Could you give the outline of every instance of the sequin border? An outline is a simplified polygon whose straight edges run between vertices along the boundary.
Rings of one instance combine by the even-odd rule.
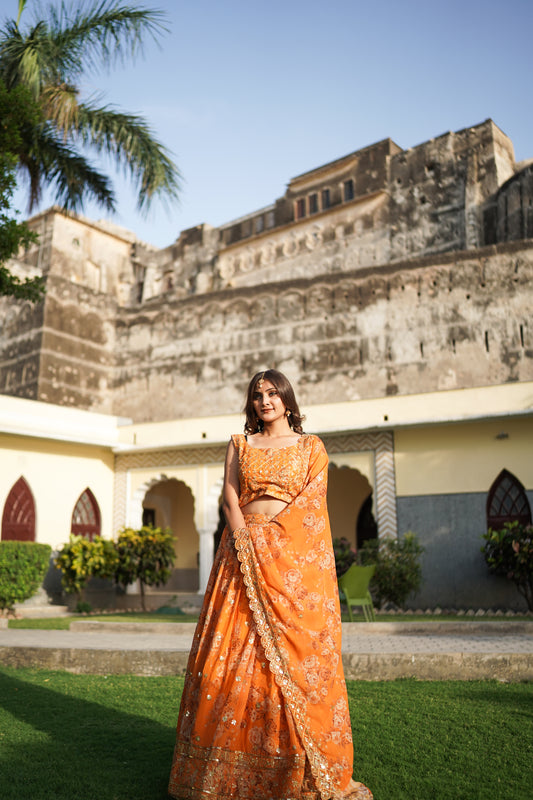
[[[327,800],[336,794],[336,789],[330,776],[329,764],[318,749],[309,730],[309,725],[300,695],[300,691],[291,679],[290,672],[277,645],[275,633],[261,598],[261,591],[254,567],[254,562],[250,539],[250,529],[240,528],[234,532],[234,541],[250,607],[264,651],[272,672],[285,699],[296,726],[308,758],[313,776],[323,800]],[[323,480],[323,472],[327,469],[327,465],[304,489],[308,491]]]

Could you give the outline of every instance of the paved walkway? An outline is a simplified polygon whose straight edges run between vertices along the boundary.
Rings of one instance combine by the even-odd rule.
[[[413,677],[421,679],[494,679],[508,681],[533,680],[533,622],[473,623],[343,623],[343,661],[347,678],[373,680]],[[168,675],[184,673],[195,626],[185,623],[105,623],[75,620],[70,631],[58,630],[0,629],[0,664],[69,670],[78,673],[111,674]]]

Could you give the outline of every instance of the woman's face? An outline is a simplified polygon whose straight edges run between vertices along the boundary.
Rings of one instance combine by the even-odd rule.
[[[253,396],[253,406],[258,419],[268,424],[272,423],[285,416],[286,409],[277,390],[269,380],[258,381],[258,383],[255,388]]]

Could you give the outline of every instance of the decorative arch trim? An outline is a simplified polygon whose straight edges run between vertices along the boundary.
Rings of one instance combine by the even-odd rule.
[[[507,469],[503,469],[493,483],[489,491],[486,504],[487,526],[496,529],[501,529],[506,522],[516,521],[526,525],[531,524],[532,519],[530,505],[524,488],[520,481]]]
[[[98,503],[92,491],[87,487],[82,493],[77,501],[73,511],[71,523],[71,533],[84,536],[91,540],[96,536],[100,536],[101,532],[101,516]]]
[[[12,487],[5,502],[2,519],[1,540],[35,541],[35,527],[36,519],[35,504],[32,492],[26,480],[21,476]]]
[[[364,434],[353,433],[343,434],[326,434],[321,437],[329,454],[364,451],[374,451],[375,469],[374,496],[379,538],[396,538],[398,534],[397,527],[397,516],[393,433],[388,431]]]
[[[116,531],[124,524],[132,524],[131,517],[136,509],[140,527],[142,520],[142,499],[149,486],[168,478],[160,476],[140,487],[135,493],[129,511],[127,501],[129,476],[130,470],[153,467],[162,469],[173,466],[224,463],[226,444],[186,448],[170,448],[166,450],[150,451],[117,455],[115,474],[114,513],[114,526]],[[374,492],[376,513],[380,538],[397,538],[397,520],[393,432],[388,431],[366,434],[350,433],[336,433],[320,435],[329,454],[366,451],[373,451],[375,458],[375,485]],[[212,497],[211,510],[214,518],[214,503]],[[204,526],[200,523],[197,528],[201,530]]]
[[[116,527],[119,528],[124,524],[135,529],[142,527],[143,507],[143,502],[148,492],[155,486],[159,484],[171,481],[175,481],[181,483],[189,489],[194,501],[194,488],[181,478],[177,478],[173,476],[169,476],[161,472],[158,476],[151,478],[140,485],[133,495],[131,500],[131,504],[128,510],[127,518]]]
[[[170,449],[117,455],[115,463],[114,498],[114,510],[113,523],[115,532],[125,525],[132,525],[132,516],[139,515],[142,523],[142,502],[147,490],[157,483],[169,478],[163,474],[145,483],[137,489],[132,498],[131,505],[128,505],[130,471],[136,469],[153,468],[162,469],[169,467],[198,465],[208,463],[224,463],[226,445],[204,447],[186,448],[174,448]],[[194,497],[194,488],[189,486],[192,492]]]

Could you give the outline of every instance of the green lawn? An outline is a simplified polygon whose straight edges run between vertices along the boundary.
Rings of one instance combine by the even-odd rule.
[[[72,620],[87,619],[94,621],[151,622],[187,622],[196,623],[198,615],[162,613],[123,612],[114,614],[108,614],[74,615],[65,617],[49,618],[32,618],[10,619],[8,623],[9,628],[36,629],[59,629],[68,630]],[[533,617],[524,615],[510,618],[500,617],[479,617],[451,615],[402,615],[382,614],[376,616],[376,622],[439,622],[448,621],[481,623],[485,621],[497,621],[501,622],[528,621],[533,622]],[[363,614],[354,614],[354,622],[365,622]],[[343,614],[341,619],[345,622],[349,621],[347,614]]]
[[[9,800],[164,800],[182,682],[178,677],[91,676],[33,670],[0,669],[0,798]],[[533,684],[502,684],[490,682],[348,682],[356,755],[356,777],[368,783],[380,800],[530,800],[533,777]]]
[[[68,630],[72,621],[81,620],[112,622],[156,622],[160,623],[167,622],[186,622],[197,623],[198,615],[166,615],[157,613],[125,612],[124,613],[110,614],[73,615],[53,618],[31,618],[9,619],[8,628],[33,629],[41,629],[45,630],[54,629]]]

